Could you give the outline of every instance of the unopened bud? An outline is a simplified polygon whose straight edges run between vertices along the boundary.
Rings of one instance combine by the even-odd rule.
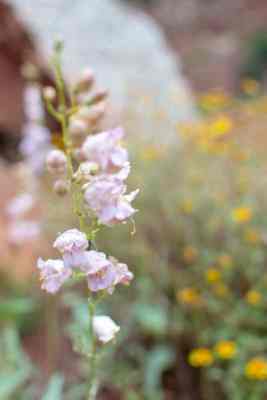
[[[56,180],[53,187],[54,192],[60,196],[64,196],[65,195],[69,192],[70,188],[70,185],[68,181],[61,179],[57,180]]]
[[[46,159],[46,163],[48,171],[53,174],[58,175],[63,174],[66,170],[67,164],[67,160],[66,156],[64,152],[60,150],[51,150],[48,154]]]
[[[92,86],[95,80],[95,77],[93,72],[90,68],[86,68],[82,73],[79,80],[78,81],[75,88],[76,93],[80,93],[88,91]]]
[[[69,128],[69,132],[72,140],[74,144],[80,144],[81,142],[84,138],[85,137],[88,130],[88,126],[84,120],[76,118],[72,118],[70,122]]]
[[[90,117],[89,122],[93,125],[95,125],[101,119],[102,119],[105,113],[106,109],[106,105],[104,103],[102,104],[98,104],[92,108]]]
[[[107,98],[109,93],[108,92],[106,89],[99,89],[99,90],[95,92],[93,96],[89,99],[88,100],[88,104],[93,105],[98,103],[106,99]]]
[[[56,91],[54,87],[50,86],[43,88],[43,96],[45,100],[51,102],[55,100],[56,96]]]
[[[83,148],[78,148],[73,151],[73,155],[76,161],[78,161],[80,163],[86,161],[86,157],[82,149]]]

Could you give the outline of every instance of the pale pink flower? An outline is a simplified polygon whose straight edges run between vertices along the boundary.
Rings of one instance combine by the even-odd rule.
[[[92,323],[93,327],[93,331],[98,340],[103,343],[106,343],[114,339],[117,333],[119,332],[120,328],[109,316],[94,316],[93,319]]]
[[[47,154],[46,161],[47,168],[50,173],[58,175],[63,174],[65,173],[67,166],[67,158],[64,152],[60,150],[56,149],[53,149]]]
[[[97,163],[103,172],[111,173],[117,171],[124,166],[124,165],[128,160],[128,154],[127,150],[122,147],[119,143],[124,136],[124,132],[122,128],[117,128],[110,131],[103,132],[99,134],[89,136],[84,143],[82,147],[83,152],[88,161],[92,161]]]
[[[41,232],[41,230],[40,223],[36,221],[16,220],[15,221],[10,224],[9,224],[7,233],[8,239],[8,241],[12,244],[17,245],[21,245],[26,242],[33,240],[39,237]]]
[[[126,190],[126,187],[120,179],[113,175],[102,175],[94,178],[87,187],[84,195],[87,204],[96,214],[100,223],[110,226],[124,221],[130,217],[137,211],[131,205],[131,203],[139,192],[139,189],[127,195],[125,194]]]
[[[77,229],[70,229],[59,235],[55,241],[53,245],[53,247],[57,249],[60,253],[64,254],[69,252],[69,253],[86,250],[88,246],[88,241],[86,235],[82,232]]]
[[[32,195],[28,193],[22,193],[11,200],[9,204],[6,209],[8,216],[12,218],[16,218],[20,217],[25,214],[32,209],[32,208],[34,204],[34,199]]]
[[[64,283],[72,274],[71,269],[65,267],[63,261],[58,259],[49,259],[45,261],[39,258],[36,266],[40,269],[40,275],[42,282],[41,288],[52,294],[56,293]]]

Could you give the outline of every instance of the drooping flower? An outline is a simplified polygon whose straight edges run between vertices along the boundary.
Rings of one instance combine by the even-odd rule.
[[[45,261],[39,258],[36,266],[40,269],[40,275],[42,282],[41,288],[52,294],[56,293],[67,279],[72,275],[71,269],[64,266],[64,261],[57,259],[49,259]]]
[[[92,161],[97,163],[102,171],[110,173],[117,171],[124,166],[124,165],[128,160],[128,154],[127,150],[122,147],[118,142],[124,137],[124,132],[122,128],[117,128],[112,130],[104,132],[94,135],[88,137],[84,143],[82,149],[88,161]]]
[[[79,251],[83,251],[87,249],[88,245],[88,241],[85,234],[77,229],[71,229],[64,232],[58,236],[53,245],[53,247],[57,249],[60,253],[64,254],[67,253],[71,253]]]
[[[109,316],[97,316],[93,317],[93,330],[95,335],[100,342],[105,343],[106,343],[114,339],[116,334],[119,332],[120,328]]]
[[[85,192],[85,200],[89,207],[94,211],[98,218],[100,223],[109,226],[124,221],[133,215],[137,211],[132,207],[131,203],[139,192],[139,189],[127,195],[125,194],[126,188],[122,181],[115,176],[111,175],[102,175],[94,178],[88,186]]]

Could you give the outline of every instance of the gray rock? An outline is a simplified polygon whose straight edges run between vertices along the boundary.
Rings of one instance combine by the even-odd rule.
[[[143,104],[137,101],[138,95],[152,99],[150,106],[153,112],[161,109],[174,121],[189,119],[194,113],[193,101],[186,81],[177,62],[166,45],[159,27],[149,17],[117,0],[10,0],[11,4],[15,5],[22,17],[36,33],[39,38],[45,54],[51,51],[52,43],[56,37],[62,37],[65,42],[65,68],[69,77],[74,78],[83,67],[90,66],[96,71],[98,82],[109,89],[118,106],[123,107],[131,101],[137,102],[137,112]]]

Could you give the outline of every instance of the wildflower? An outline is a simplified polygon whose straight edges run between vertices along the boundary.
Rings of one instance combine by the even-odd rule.
[[[260,235],[258,231],[254,229],[247,229],[244,234],[244,240],[249,243],[252,244],[256,244],[260,242]]]
[[[8,236],[8,241],[12,244],[16,245],[20,245],[28,241],[35,239],[40,235],[41,231],[40,223],[36,221],[17,220],[15,221],[14,221],[9,225],[7,234]]]
[[[197,259],[198,255],[198,251],[195,247],[191,246],[187,246],[184,248],[183,255],[184,261],[189,264],[194,262]]]
[[[184,214],[192,214],[193,210],[193,204],[192,200],[188,200],[190,199],[186,200],[185,200],[182,205],[181,208]]]
[[[215,347],[215,351],[220,359],[232,359],[236,354],[236,346],[235,342],[231,341],[221,341],[217,343]]]
[[[255,290],[251,290],[247,292],[246,297],[246,301],[251,305],[255,306],[260,304],[262,300],[262,296],[261,293]]]
[[[221,275],[220,271],[219,271],[215,268],[209,268],[206,272],[206,279],[208,283],[212,284],[217,282],[221,279]]]
[[[62,260],[57,260],[49,259],[45,261],[39,258],[36,266],[40,269],[40,273],[42,284],[41,288],[52,294],[56,293],[60,288],[65,281],[72,275],[71,269],[65,267]]]
[[[248,379],[261,381],[267,379],[267,360],[261,357],[255,357],[248,361],[245,367],[245,374]]]
[[[77,118],[72,118],[70,121],[69,129],[69,133],[73,143],[75,146],[76,144],[80,145],[82,141],[83,141],[88,130],[88,126],[86,122],[84,120]]]
[[[66,172],[67,164],[67,159],[65,154],[62,150],[54,149],[49,152],[46,159],[46,163],[48,171],[53,174],[58,175],[64,174]]]
[[[75,91],[76,93],[80,93],[88,91],[92,86],[95,80],[95,76],[93,71],[89,68],[87,68],[83,70],[79,79],[77,83],[76,82]]]
[[[43,95],[44,99],[51,102],[55,100],[56,98],[56,91],[54,87],[50,86],[43,88]]]
[[[252,217],[252,212],[251,208],[247,207],[238,207],[233,210],[232,215],[233,220],[238,223],[245,223],[250,221]]]
[[[214,359],[213,358],[212,352],[207,348],[202,347],[204,348],[199,348],[195,349],[190,352],[188,360],[190,365],[194,367],[206,367],[210,366],[213,362]]]
[[[69,192],[70,188],[70,182],[66,180],[62,179],[59,179],[54,182],[53,187],[54,192],[60,196],[64,196],[65,195]]]
[[[8,206],[6,210],[9,217],[16,218],[21,216],[31,210],[34,204],[34,200],[32,195],[28,193],[23,193],[12,199]]]
[[[125,193],[126,187],[123,183],[117,176],[107,175],[103,175],[94,178],[88,186],[84,194],[87,205],[94,211],[97,216],[100,223],[110,226],[119,222],[123,222],[130,217],[137,211],[131,205],[131,203],[138,194],[139,190],[134,191],[126,195]]]
[[[219,282],[219,283],[214,284],[213,286],[213,290],[215,294],[221,297],[225,297],[228,293],[229,295],[229,290],[227,286],[222,283]]]
[[[109,316],[97,316],[93,317],[93,329],[94,333],[100,342],[104,343],[104,344],[114,339],[116,334],[119,332],[120,328]]]
[[[209,127],[209,133],[210,137],[214,139],[215,138],[221,137],[226,135],[229,134],[233,127],[233,125],[232,121],[229,117],[225,116],[222,116],[218,118],[213,122],[211,124]]]
[[[64,254],[65,253],[71,253],[77,251],[82,251],[87,249],[88,245],[88,241],[85,234],[82,232],[76,229],[70,229],[59,235],[55,241],[53,245],[53,247],[57,249],[60,253]]]
[[[233,265],[233,260],[231,256],[227,254],[223,254],[219,256],[217,262],[218,260],[218,264],[222,267],[227,269],[232,267]]]
[[[192,305],[199,305],[201,302],[201,297],[197,290],[194,288],[187,287],[177,292],[177,300],[180,301],[185,304]]]
[[[119,142],[124,136],[124,132],[122,128],[117,128],[110,131],[103,132],[92,136],[89,136],[84,143],[82,149],[88,161],[92,161],[98,164],[101,170],[105,172],[113,172],[118,170],[123,167],[128,160],[128,154],[126,149],[122,148]]]

